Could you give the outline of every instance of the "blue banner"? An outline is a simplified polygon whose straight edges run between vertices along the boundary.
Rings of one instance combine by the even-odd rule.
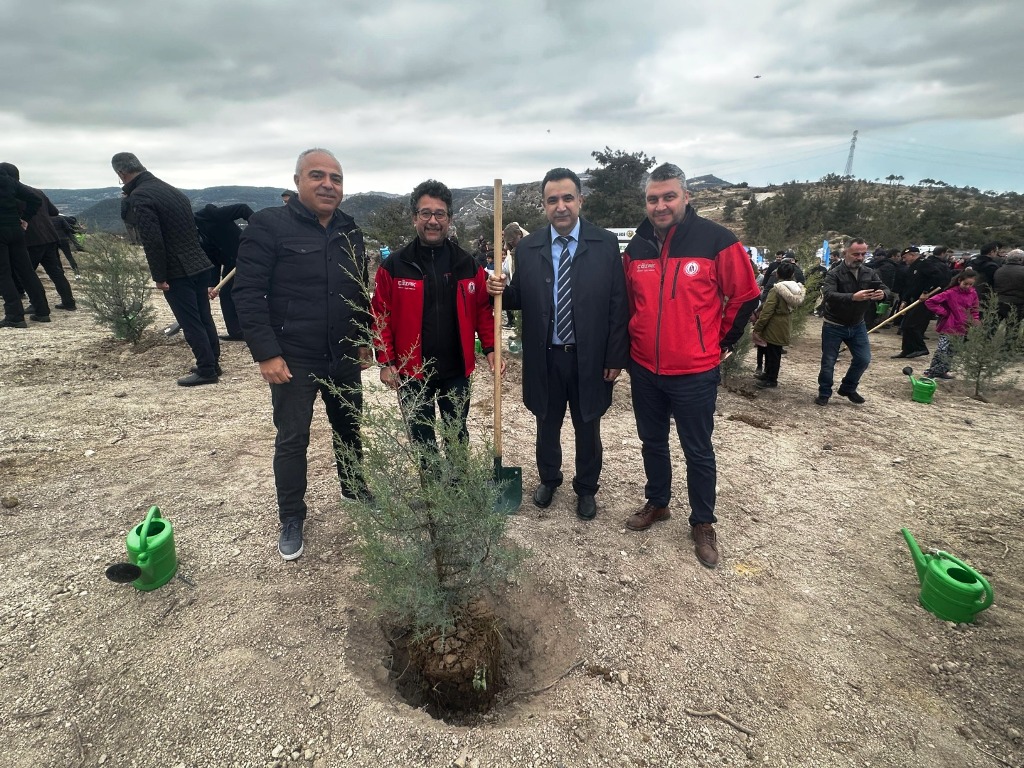
[[[828,240],[824,240],[822,250],[822,257],[824,265],[827,267],[830,265],[830,246]]]

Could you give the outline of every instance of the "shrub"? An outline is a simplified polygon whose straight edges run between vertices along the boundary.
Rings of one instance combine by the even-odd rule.
[[[975,387],[973,396],[982,401],[987,401],[981,391],[983,384],[989,383],[1010,365],[1024,355],[1024,324],[1012,308],[1006,313],[1000,314],[998,296],[990,295],[981,308],[979,323],[969,327],[965,336],[951,336],[952,366],[962,372],[966,380],[973,382]]]
[[[92,234],[89,238],[89,250],[80,256],[82,279],[75,287],[83,306],[91,310],[97,323],[110,329],[116,338],[138,344],[146,330],[155,321],[155,311],[149,301],[152,288],[148,267],[136,248],[113,236]]]

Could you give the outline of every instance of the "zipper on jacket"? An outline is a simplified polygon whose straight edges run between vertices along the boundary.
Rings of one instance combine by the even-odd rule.
[[[696,315],[695,318],[698,337],[702,352],[706,352],[703,336],[701,320],[699,315]]]
[[[681,267],[681,262],[676,265],[675,272],[673,276],[671,298],[674,300],[676,297],[676,291],[678,280],[678,273]]]

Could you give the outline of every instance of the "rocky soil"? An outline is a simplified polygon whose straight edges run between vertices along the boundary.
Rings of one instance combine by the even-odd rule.
[[[642,465],[624,376],[603,426],[606,460],[597,520],[579,522],[567,485],[544,512],[527,502],[511,521],[509,536],[531,556],[499,605],[510,657],[509,688],[489,715],[448,724],[404,703],[388,673],[390,649],[357,577],[353,529],[339,500],[325,419],[318,405],[311,456],[306,555],[290,564],[279,558],[271,465],[273,435],[268,393],[242,343],[226,344],[220,384],[186,390],[173,383],[193,363],[181,338],[157,338],[137,351],[113,342],[82,312],[60,314],[52,324],[0,332],[0,554],[4,567],[0,620],[0,763],[11,766],[224,767],[603,766],[1019,766],[1024,764],[1024,535],[1024,418],[1021,390],[1010,383],[986,404],[970,399],[962,382],[944,382],[932,405],[913,403],[892,332],[873,339],[876,358],[862,386],[863,407],[836,397],[826,409],[813,406],[818,349],[814,322],[784,358],[780,389],[755,394],[749,378],[733,379],[720,394],[716,431],[722,564],[713,572],[698,565],[688,541],[682,455],[675,447],[675,517],[641,535],[624,530],[623,519],[642,502]],[[918,579],[899,530],[906,525],[924,547],[945,549],[968,561],[992,582],[996,603],[969,626],[944,623],[918,606]],[[125,534],[155,503],[174,524],[180,575],[153,593],[110,583],[105,566],[125,558]],[[527,497],[535,484],[532,417],[522,407],[513,360],[504,410],[505,465],[522,465]],[[491,428],[490,377],[483,372],[475,386],[470,432],[480,438]],[[366,373],[366,388],[379,388],[374,371]]]

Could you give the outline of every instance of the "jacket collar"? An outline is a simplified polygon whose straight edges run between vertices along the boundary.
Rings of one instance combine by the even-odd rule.
[[[131,194],[143,181],[152,180],[156,178],[150,171],[142,171],[122,187],[122,191],[127,195]]]

